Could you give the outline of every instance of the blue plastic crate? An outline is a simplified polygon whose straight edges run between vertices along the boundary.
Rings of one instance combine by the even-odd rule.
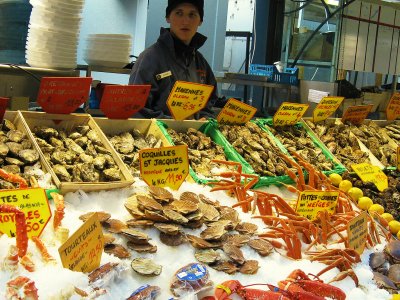
[[[289,68],[288,66],[286,69],[285,67],[283,72],[279,72],[276,68],[274,65],[274,70],[273,81],[277,83],[284,83],[294,85],[298,85],[298,68]]]
[[[274,67],[275,66],[271,65],[252,64],[250,66],[249,74],[256,75],[271,77],[273,76],[274,71]]]

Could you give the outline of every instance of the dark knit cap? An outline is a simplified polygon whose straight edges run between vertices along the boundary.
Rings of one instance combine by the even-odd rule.
[[[194,5],[198,10],[200,17],[201,21],[203,21],[204,11],[204,0],[168,0],[168,5],[166,9],[166,17],[168,17],[173,9],[179,5],[183,3],[189,3]]]

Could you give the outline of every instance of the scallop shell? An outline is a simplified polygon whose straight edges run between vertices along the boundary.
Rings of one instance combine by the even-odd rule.
[[[149,237],[146,233],[136,230],[128,228],[129,229],[122,229],[120,233],[127,237],[128,239],[134,243],[139,244],[143,244],[147,243],[150,238]]]
[[[190,201],[174,200],[172,203],[171,201],[171,205],[176,211],[185,215],[191,213],[195,212],[197,211],[199,207],[198,204]]]
[[[160,213],[148,210],[145,210],[145,218],[152,221],[157,222],[167,222],[170,220],[167,217]]]
[[[125,222],[128,227],[152,227],[154,225],[154,221],[150,220],[144,220],[146,219],[141,220],[131,219]]]
[[[259,268],[259,262],[255,260],[248,260],[240,267],[239,272],[243,274],[250,274],[248,275],[256,274]]]
[[[245,259],[243,253],[240,249],[240,248],[235,245],[227,243],[226,242],[223,246],[223,250],[228,257],[237,263],[241,265],[245,262]]]
[[[242,234],[248,234],[252,235],[256,233],[258,229],[258,226],[255,224],[247,222],[241,222],[243,223],[239,223],[235,228],[235,230]]]
[[[128,258],[132,257],[131,256],[130,252],[125,248],[121,245],[117,244],[110,243],[112,244],[105,244],[104,248],[104,252],[115,256],[121,259]]]
[[[231,275],[236,273],[239,270],[237,266],[231,261],[220,261],[215,264],[211,265],[212,268],[218,271],[221,271]]]
[[[199,204],[199,209],[203,215],[203,220],[206,222],[210,222],[218,220],[220,218],[220,214],[217,209],[213,206],[212,205],[201,202]]]
[[[154,198],[163,202],[170,202],[172,199],[173,201],[173,195],[167,190],[161,187],[151,186],[148,187],[149,191]]]
[[[177,223],[181,224],[185,224],[188,223],[189,220],[179,213],[173,210],[169,209],[164,209],[163,212],[166,217],[170,220]]]
[[[274,249],[274,248],[270,242],[264,239],[253,239],[248,242],[248,245],[256,251],[259,255],[264,256],[268,256]]]
[[[196,194],[192,192],[188,191],[184,192],[180,195],[180,200],[183,201],[190,201],[190,202],[198,204],[200,201],[199,196]]]
[[[148,276],[155,276],[160,275],[162,270],[162,266],[157,264],[152,260],[147,258],[136,258],[132,260],[131,265],[132,269],[136,272],[141,275]]]
[[[242,234],[226,234],[222,239],[223,242],[229,243],[234,245],[238,247],[241,247],[247,244],[250,240],[250,236]]]
[[[148,210],[155,211],[157,212],[162,211],[163,207],[162,205],[152,198],[142,195],[137,195],[137,199],[138,205],[141,210]]]
[[[197,250],[194,255],[197,260],[202,263],[209,264],[211,264],[221,260],[221,254],[216,251],[212,249],[207,249],[205,250]]]
[[[162,232],[160,232],[160,241],[166,245],[174,247],[175,246],[177,246],[185,242],[186,240],[184,234],[180,233],[178,234],[172,235]]]
[[[210,226],[200,233],[200,237],[204,239],[205,240],[218,240],[227,232],[225,229],[223,224],[219,224],[211,226]]]
[[[137,244],[132,241],[128,241],[127,244],[127,246],[128,248],[140,253],[153,253],[157,252],[157,246],[151,244],[147,242],[142,244]]]
[[[217,248],[221,246],[221,244],[217,243],[211,243],[199,237],[193,235],[187,234],[186,237],[187,239],[191,244],[194,248],[201,249]]]
[[[156,228],[160,231],[167,234],[172,235],[176,235],[180,233],[181,229],[178,225],[174,224],[160,223],[155,223],[154,226]]]
[[[127,229],[128,227],[125,223],[117,219],[111,219],[111,218],[107,220],[103,222],[102,221],[102,226],[110,232],[113,233],[120,233],[122,229]]]
[[[112,215],[108,213],[103,211],[100,211],[96,212],[89,212],[82,215],[78,218],[84,222],[86,222],[89,218],[93,216],[93,214],[97,213],[99,221],[100,222],[104,222],[108,220],[111,216]]]

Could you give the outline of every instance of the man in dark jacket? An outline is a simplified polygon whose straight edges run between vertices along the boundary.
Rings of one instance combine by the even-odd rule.
[[[202,24],[204,12],[204,0],[168,0],[168,5],[166,9],[166,20],[170,24],[170,28],[161,28],[160,35],[156,43],[143,51],[138,58],[133,67],[128,84],[151,84],[151,90],[145,107],[133,117],[156,118],[170,118],[171,114],[166,104],[168,97],[173,86],[176,81],[184,81],[205,84],[215,86],[206,107],[198,114],[198,117],[214,117],[213,113],[211,109],[217,99],[217,87],[215,77],[207,61],[198,50],[205,42],[207,38],[203,35],[197,32],[198,27]]]

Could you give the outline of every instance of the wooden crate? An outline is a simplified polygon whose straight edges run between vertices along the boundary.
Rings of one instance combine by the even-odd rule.
[[[38,112],[31,112],[21,111],[21,115],[33,140],[35,140],[31,130],[36,126],[44,126],[51,127],[55,129],[68,131],[80,125],[86,125],[95,130],[105,148],[109,150],[116,164],[120,170],[122,179],[121,181],[99,182],[94,183],[90,182],[63,182],[57,177],[48,161],[44,158],[45,168],[50,172],[57,187],[60,189],[61,193],[71,192],[81,190],[88,192],[94,191],[115,189],[130,186],[134,181],[134,179],[116,151],[110,146],[110,143],[105,135],[90,115],[86,114],[72,114],[66,115],[54,114],[50,114]],[[44,157],[43,153],[36,142],[33,144],[43,158]]]

